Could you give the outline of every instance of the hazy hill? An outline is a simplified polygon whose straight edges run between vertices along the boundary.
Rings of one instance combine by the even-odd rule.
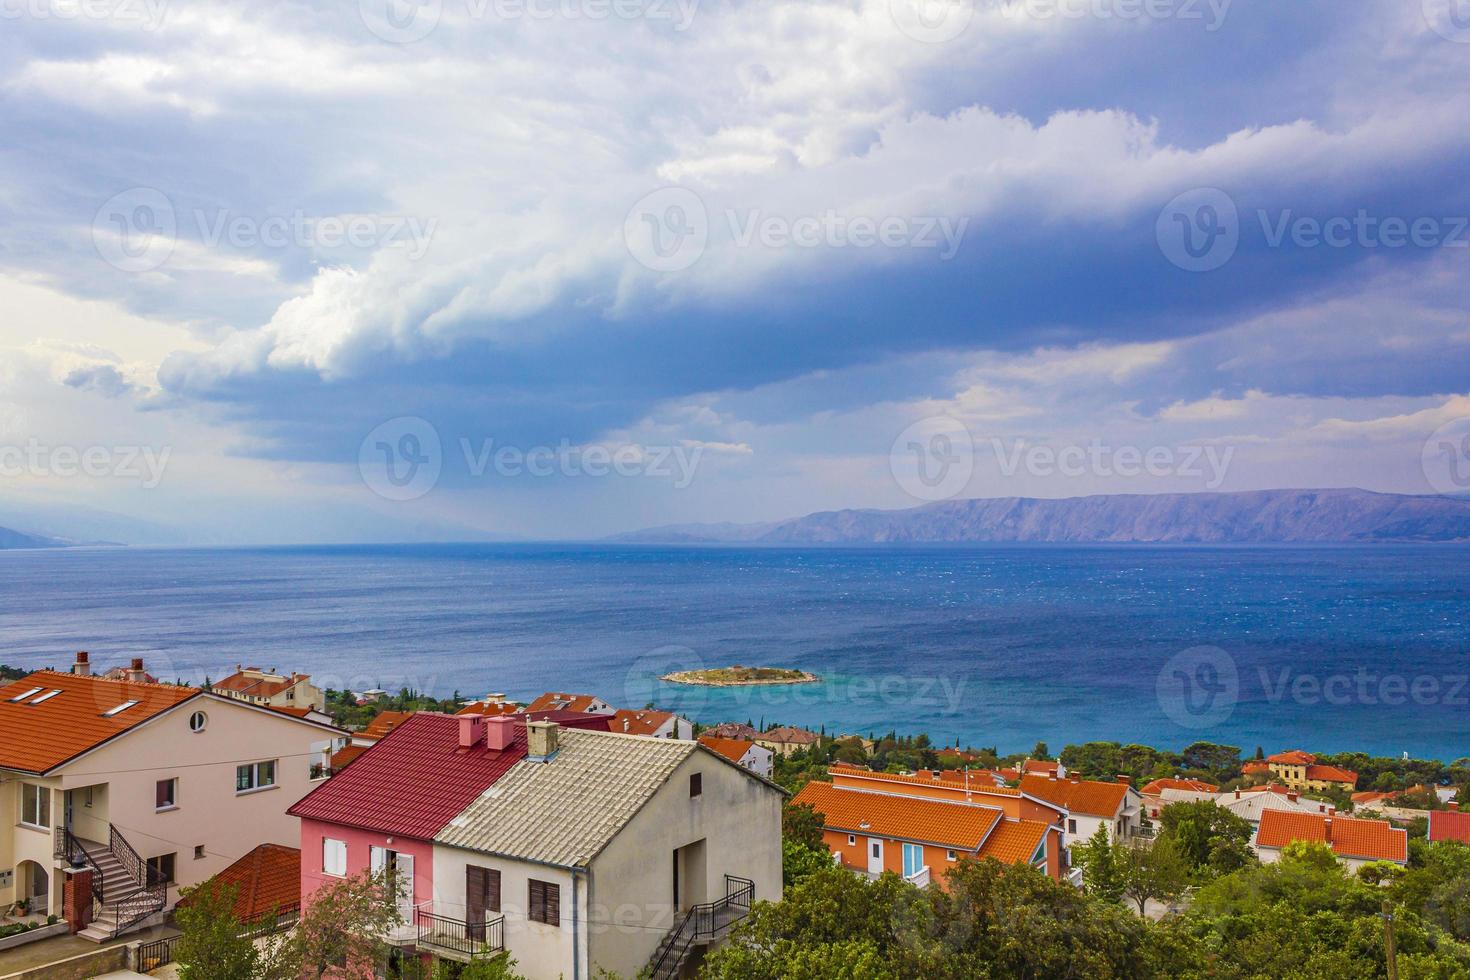
[[[71,543],[61,539],[39,535],[25,533],[0,526],[0,550],[11,549],[68,547]]]
[[[942,501],[902,510],[848,510],[821,512],[788,520],[759,524],[669,525],[618,535],[615,540],[633,543],[730,543],[795,544],[1021,542],[1289,543],[1470,541],[1470,499],[1378,493],[1356,489],[1321,489],[1210,493],[1103,495],[1060,499],[1002,498]]]

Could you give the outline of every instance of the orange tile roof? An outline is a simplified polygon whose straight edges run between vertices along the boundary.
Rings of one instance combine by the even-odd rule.
[[[290,715],[299,718],[304,718],[315,709],[308,707],[282,706],[270,705],[268,709],[281,713]]]
[[[221,691],[228,691],[252,697],[272,697],[287,690],[300,682],[309,680],[310,675],[293,674],[288,677],[264,677],[256,676],[240,671],[211,684],[211,688]]]
[[[927,777],[916,773],[894,773],[878,772],[843,763],[835,763],[828,768],[831,773],[844,776],[920,786],[938,786],[997,796],[1018,797],[1022,795],[1022,789],[996,785],[985,770],[971,772],[967,781],[963,770],[944,770]]]
[[[1021,772],[1025,774],[1047,774],[1058,771],[1059,763],[1053,760],[1028,759],[1023,762]]]
[[[974,852],[1003,817],[1002,811],[991,807],[837,788],[825,782],[809,782],[794,798],[793,803],[808,804],[824,816],[824,827],[836,831],[927,843],[952,849]]]
[[[739,763],[751,748],[754,743],[735,739],[721,738],[708,735],[701,735],[697,741],[724,757]]]
[[[620,709],[615,712],[610,727],[611,731],[627,734],[644,735],[651,735],[675,717],[672,713],[653,710],[635,710]]]
[[[1330,844],[1334,852],[1344,857],[1392,861],[1403,864],[1407,862],[1407,832],[1382,821],[1269,809],[1262,812],[1256,839],[1257,846],[1281,848],[1294,841],[1316,841]]]
[[[42,670],[0,687],[0,730],[8,736],[0,740],[0,767],[41,774],[188,700],[201,695],[197,688],[123,681]],[[104,713],[130,700],[137,704],[109,717]],[[35,689],[36,693],[18,702],[12,699]],[[61,693],[46,697],[53,690]]]
[[[1130,787],[1125,783],[1081,780],[1066,778],[1053,779],[1049,777],[1029,774],[1023,776],[1020,782],[1020,788],[1023,793],[1063,807],[1072,812],[1095,816],[1114,817],[1123,803]]]
[[[1254,760],[1243,763],[1242,772],[1246,774],[1265,772],[1269,772],[1269,763],[1262,760]]]
[[[523,710],[520,705],[509,702],[497,702],[475,701],[464,706],[455,712],[456,715],[487,715],[491,716],[518,713]]]
[[[335,771],[341,769],[367,751],[372,746],[353,745],[349,744],[333,754],[330,760],[330,767]]]
[[[788,726],[784,726],[771,729],[758,735],[758,740],[774,742],[780,744],[811,744],[818,741],[818,734],[806,730]]]
[[[1165,777],[1153,781],[1141,788],[1140,792],[1145,795],[1158,795],[1165,789],[1170,789],[1212,793],[1218,792],[1219,786],[1199,780]]]
[[[1368,791],[1352,793],[1350,799],[1354,804],[1371,803],[1393,798],[1395,794],[1392,792],[1377,792]]]
[[[1306,780],[1316,780],[1347,783],[1355,786],[1358,776],[1356,772],[1338,767],[1322,764],[1315,764],[1306,766],[1305,775]]]
[[[592,695],[564,693],[560,692],[546,692],[531,702],[527,707],[526,711],[562,710],[580,712],[589,712],[595,701],[603,700]]]
[[[1004,863],[1015,864],[1029,863],[1048,831],[1048,825],[1033,820],[1003,820],[992,832],[979,852],[979,858],[992,857]]]
[[[361,737],[377,740],[386,735],[411,717],[415,712],[383,711],[374,717],[365,729],[357,734]]]
[[[265,916],[300,905],[301,864],[299,849],[269,843],[261,844],[214,876],[212,880],[236,887],[234,914],[241,923],[252,923]],[[179,900],[179,906],[188,906],[188,897]]]
[[[716,737],[752,741],[759,737],[757,730],[750,725],[734,722],[725,722],[710,728],[707,733]]]
[[[1432,841],[1455,840],[1470,843],[1470,812],[1444,810],[1440,811],[1430,811],[1428,815],[1428,839]]]
[[[1266,761],[1272,763],[1295,765],[1309,765],[1315,762],[1317,757],[1313,754],[1298,750],[1290,750],[1269,756]]]

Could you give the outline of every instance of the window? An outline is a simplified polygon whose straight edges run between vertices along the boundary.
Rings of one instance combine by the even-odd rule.
[[[156,781],[155,809],[160,811],[177,808],[177,777]]]
[[[146,862],[150,871],[150,878],[165,882],[173,882],[175,878],[175,868],[176,852],[148,858]]]
[[[45,690],[41,687],[35,687],[21,694],[11,698],[10,701],[14,703],[22,701]]]
[[[188,724],[191,731],[197,733],[203,731],[207,724],[207,715],[201,711],[196,711],[191,714],[189,718]]]
[[[952,862],[957,860],[957,856],[955,850],[947,850],[947,860]]]
[[[855,845],[856,839],[855,835],[849,834],[848,837],[848,845]]]
[[[49,788],[26,783],[22,785],[22,807],[21,822],[30,826],[50,830],[50,800],[51,792]]]
[[[275,760],[260,762],[237,766],[236,774],[236,792],[240,793],[272,787],[276,783],[275,772],[276,764]]]
[[[323,874],[339,877],[345,877],[347,872],[347,847],[345,842],[328,838],[323,838]]]
[[[559,884],[529,879],[529,899],[528,918],[533,921],[556,926],[560,925]]]
[[[36,698],[30,703],[34,705],[42,703],[62,693],[61,690],[52,690]]]
[[[195,860],[203,859],[206,855],[205,846],[201,844],[195,846],[193,851]]]
[[[83,803],[84,807],[91,808],[93,805],[93,786],[88,786],[83,789]]]
[[[135,700],[128,700],[102,713],[102,717],[112,717],[136,705],[139,702]]]
[[[690,775],[689,780],[689,794],[691,798],[702,796],[702,773],[697,772]]]
[[[1067,830],[1069,834],[1077,834],[1077,825],[1075,819],[1068,819],[1067,824]]]

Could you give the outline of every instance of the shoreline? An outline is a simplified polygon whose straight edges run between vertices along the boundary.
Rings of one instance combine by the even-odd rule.
[[[724,688],[740,687],[785,686],[820,683],[821,677],[806,671],[791,671],[795,676],[778,678],[714,679],[697,675],[716,671],[693,670],[676,672],[660,676],[659,681],[683,685]],[[733,668],[721,668],[717,671],[727,671]]]

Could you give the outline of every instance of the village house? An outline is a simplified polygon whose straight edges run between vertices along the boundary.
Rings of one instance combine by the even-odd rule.
[[[546,692],[534,699],[526,708],[527,712],[548,711],[564,711],[600,715],[612,715],[616,710],[602,698],[592,695],[557,692]]]
[[[975,794],[967,801],[917,795],[908,783],[862,783],[856,772],[845,770],[846,783],[811,781],[795,796],[793,803],[808,805],[823,817],[823,840],[840,865],[872,877],[892,871],[920,888],[943,883],[943,874],[963,859],[993,858],[1008,864],[1029,863],[1058,881],[1064,874],[1060,827],[1053,823],[1009,816],[1002,806],[992,805],[990,796]]]
[[[784,726],[770,729],[756,736],[757,743],[769,749],[776,754],[785,757],[799,750],[810,748],[818,742],[819,736],[815,733],[795,727]]]
[[[748,724],[733,722],[725,722],[708,729],[703,733],[714,737],[750,741],[754,741],[759,737],[759,733],[755,728]]]
[[[1256,761],[1246,763],[1243,770],[1246,775],[1267,773],[1287,787],[1297,791],[1323,792],[1332,789],[1339,789],[1350,792],[1355,788],[1358,776],[1356,772],[1331,765],[1319,764],[1315,755],[1299,750],[1292,750],[1268,756],[1264,762]]]
[[[301,878],[299,849],[278,844],[261,844],[213,876],[211,880],[234,891],[232,911],[236,920],[244,924],[259,926],[276,922],[287,923],[299,915]],[[189,897],[179,900],[178,907],[186,907],[189,903]]]
[[[1141,795],[1132,785],[1129,777],[1120,775],[1114,783],[1081,779],[1075,772],[1062,775],[1060,771],[1046,775],[1034,774],[1022,775],[1018,788],[1027,795],[1065,809],[1063,845],[1069,848],[1075,843],[1090,839],[1100,827],[1104,829],[1109,840],[1127,843],[1140,833],[1144,804]]]
[[[1295,841],[1327,843],[1349,871],[1355,871],[1365,864],[1376,861],[1388,861],[1406,867],[1408,859],[1407,831],[1393,827],[1385,821],[1360,819],[1335,815],[1298,813],[1280,810],[1268,810],[1263,813],[1251,845],[1263,863],[1279,861],[1283,848]]]
[[[1431,842],[1454,840],[1470,844],[1470,813],[1460,812],[1455,809],[1428,812],[1428,822],[1427,837]]]
[[[1164,807],[1177,802],[1209,801],[1254,824],[1259,824],[1262,814],[1268,810],[1334,816],[1337,808],[1332,804],[1308,798],[1284,786],[1266,785],[1239,789],[1222,793],[1212,793],[1170,788],[1161,792],[1161,803]]]
[[[729,738],[722,738],[704,734],[697,740],[706,747],[744,767],[759,776],[770,779],[773,773],[773,762],[774,754],[767,748],[756,743]]]
[[[319,723],[191,687],[109,680],[93,676],[87,654],[79,654],[71,673],[37,671],[0,689],[0,797],[0,806],[15,816],[0,831],[0,905],[26,898],[35,911],[61,916],[86,938],[102,941],[151,923],[177,901],[179,889],[210,878],[260,841],[296,845],[299,835],[295,820],[284,811],[324,778],[326,759],[345,733]]]
[[[505,693],[489,693],[486,697],[466,703],[455,712],[458,715],[486,715],[513,714],[525,710],[524,706],[509,700]]]
[[[311,683],[310,675],[295,673],[284,675],[252,666],[247,667],[237,664],[235,673],[210,684],[211,690],[218,694],[256,704],[282,708],[313,709],[319,712],[325,710],[325,696],[322,690]]]
[[[673,977],[695,950],[722,937],[725,929],[755,901],[781,896],[781,790],[697,742],[608,732],[611,716],[566,712],[489,716],[452,716],[423,712],[412,717],[290,811],[301,819],[301,893],[304,904],[325,883],[366,870],[388,870],[398,882],[406,925],[389,938],[405,952],[459,959],[506,949],[526,977],[582,980],[603,971],[631,976],[648,967],[657,978]]]
[[[693,726],[688,720],[669,712],[648,709],[640,710],[619,709],[615,712],[610,727],[610,731],[661,738],[684,739],[693,739]]]
[[[1174,777],[1167,777],[1153,780],[1139,789],[1142,798],[1145,814],[1151,820],[1157,820],[1163,807],[1167,804],[1163,796],[1164,790],[1176,790],[1206,796],[1212,796],[1218,792],[1218,786],[1199,780]]]

